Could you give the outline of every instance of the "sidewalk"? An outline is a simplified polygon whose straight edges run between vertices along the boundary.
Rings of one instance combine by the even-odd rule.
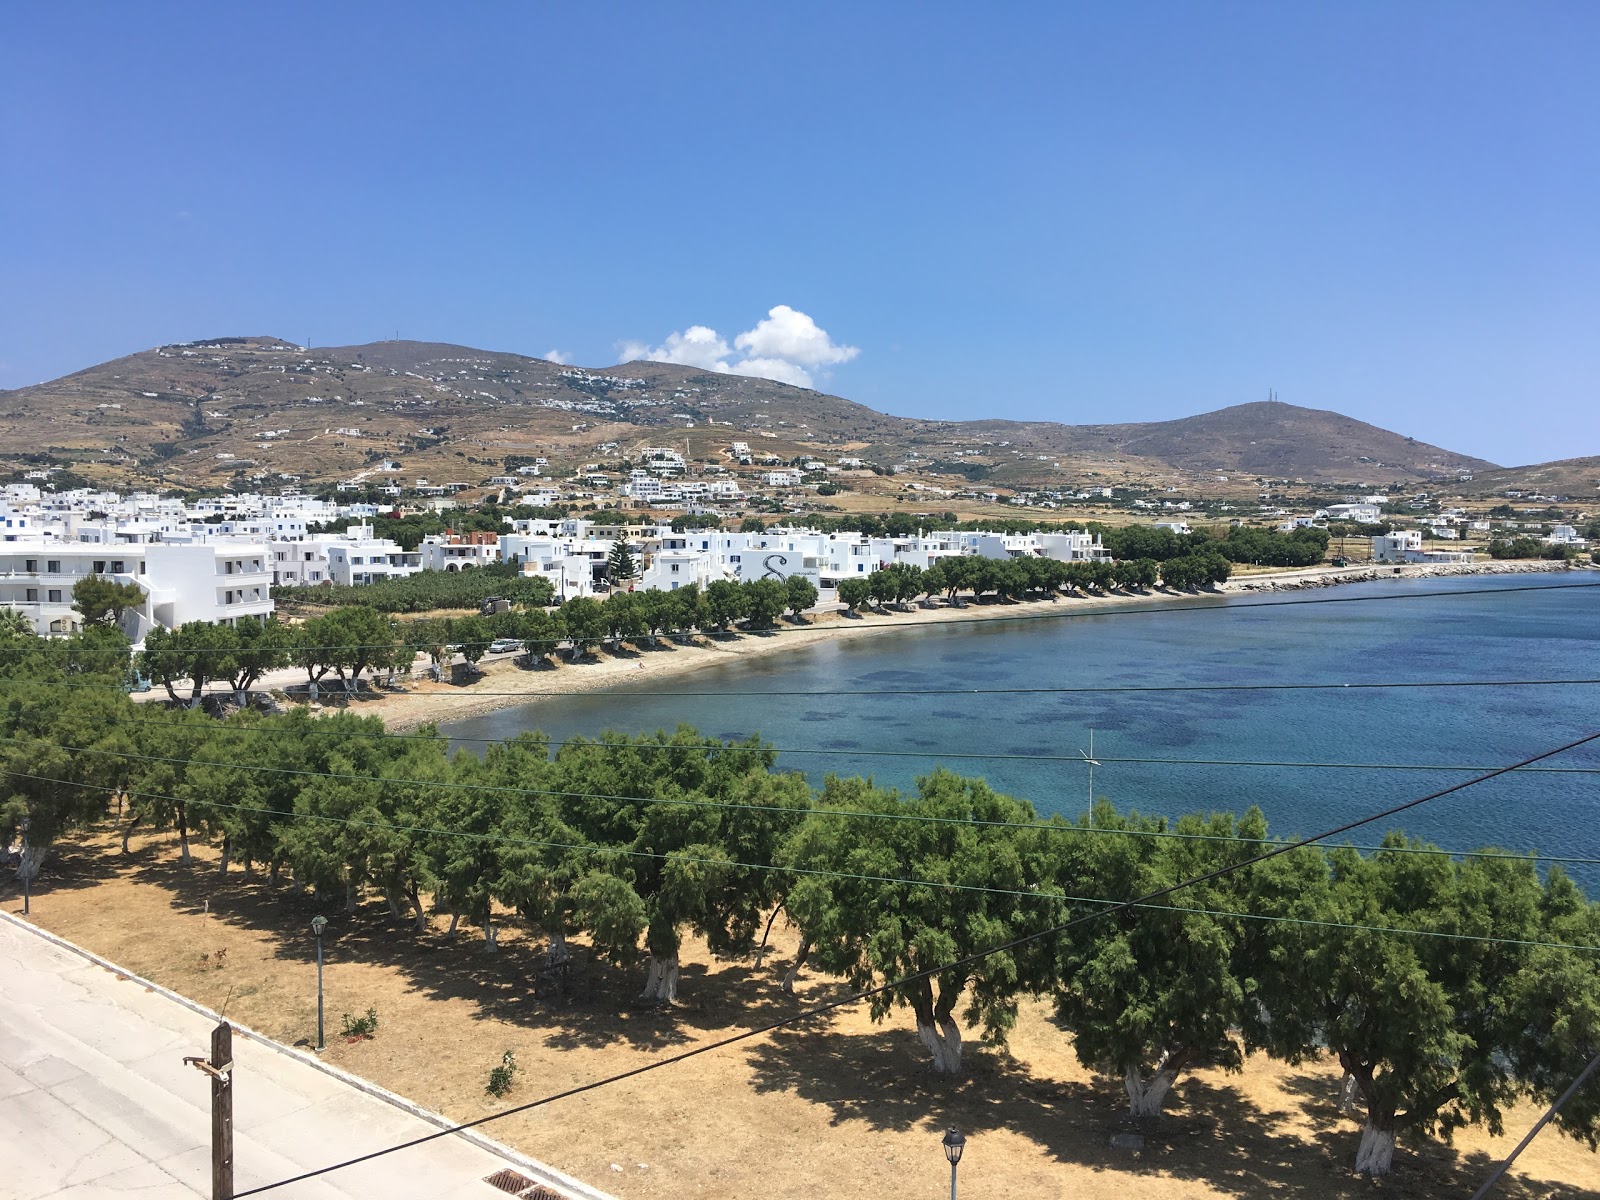
[[[132,1193],[155,1200],[189,1200],[210,1195],[209,1085],[205,1075],[181,1062],[185,1055],[204,1055],[215,1019],[133,978],[121,975],[53,942],[9,914],[0,914],[0,1194],[8,1200],[50,1200]],[[242,1191],[432,1132],[440,1126],[235,1028],[235,1190]],[[422,1197],[456,1200],[489,1200],[509,1194],[484,1180],[508,1168],[551,1190],[532,1195],[594,1199],[602,1195],[506,1149],[455,1135],[267,1194],[290,1200]]]

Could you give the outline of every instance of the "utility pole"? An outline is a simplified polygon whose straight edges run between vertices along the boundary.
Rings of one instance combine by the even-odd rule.
[[[21,840],[21,849],[20,872],[22,879],[24,895],[24,903],[23,916],[30,916],[31,900],[31,870],[29,863],[28,833],[30,826],[30,818],[25,814],[20,820],[19,825]]]
[[[209,1060],[194,1056],[185,1057],[184,1062],[195,1067],[211,1078],[212,1151],[212,1200],[234,1200],[233,1117],[233,1094],[231,1085],[233,1076],[232,1027],[225,1021],[213,1028]]]

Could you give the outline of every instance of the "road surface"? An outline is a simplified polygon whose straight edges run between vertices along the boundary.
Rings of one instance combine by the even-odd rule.
[[[211,1196],[209,1082],[182,1058],[207,1053],[214,1020],[0,917],[0,1195],[9,1200],[60,1200],[128,1194],[158,1200],[189,1200]],[[233,1042],[235,1063],[236,1190],[242,1191],[437,1130],[436,1126],[288,1054],[236,1033]],[[484,1183],[487,1176],[512,1167],[533,1178],[527,1167],[454,1135],[265,1195],[289,1200],[422,1197],[443,1200],[505,1200],[507,1193]]]

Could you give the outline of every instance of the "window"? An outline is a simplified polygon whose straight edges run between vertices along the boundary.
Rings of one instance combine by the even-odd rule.
[[[37,573],[38,569],[38,560],[34,559],[26,559],[24,565],[24,571],[27,573]]]
[[[671,573],[678,573],[680,569],[679,564],[671,564]]]
[[[58,604],[62,602],[62,590],[58,589],[50,589],[47,594],[49,603],[54,603]]]
[[[113,574],[120,574],[125,573],[125,562],[120,560],[113,560],[110,565],[110,569]]]
[[[225,574],[230,575],[234,573],[234,562],[230,560],[225,563]]]
[[[25,598],[26,602],[35,603],[38,601],[38,588],[28,588],[25,592]]]
[[[47,573],[56,574],[61,574],[61,565],[60,560],[47,560]]]
[[[94,573],[98,575],[102,575],[106,573],[106,567],[107,565],[105,560],[96,560],[94,564]]]

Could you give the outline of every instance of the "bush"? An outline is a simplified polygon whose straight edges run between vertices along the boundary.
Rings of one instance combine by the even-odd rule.
[[[518,1070],[513,1051],[509,1049],[504,1052],[500,1065],[492,1069],[489,1074],[486,1090],[487,1095],[499,1098],[507,1094],[513,1086],[514,1077]]]
[[[354,1017],[347,1013],[342,1015],[341,1036],[353,1040],[359,1040],[374,1037],[378,1024],[378,1015],[375,1008],[369,1007],[364,1016]]]
[[[477,608],[492,595],[518,604],[545,607],[554,600],[552,584],[542,577],[523,577],[515,564],[501,564],[459,572],[423,571],[411,576],[358,586],[317,585],[277,588],[273,592],[280,601],[298,601],[335,606],[361,605],[387,613],[410,613],[453,608]]]

